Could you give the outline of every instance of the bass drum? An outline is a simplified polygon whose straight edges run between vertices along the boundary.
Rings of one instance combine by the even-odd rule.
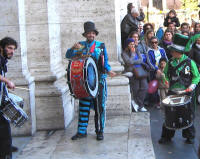
[[[167,96],[162,102],[163,107],[164,105],[165,117],[165,124],[166,128],[173,130],[181,129],[185,129],[189,127],[193,124],[193,121],[194,117],[193,112],[191,108],[191,97],[186,95],[169,95],[171,96]]]
[[[67,82],[72,96],[79,99],[87,97],[91,97],[95,98],[97,96],[98,90],[98,86],[99,80],[97,67],[95,62],[93,58],[91,57],[86,57],[88,58],[83,58],[76,60],[71,60],[69,63],[67,71],[67,78],[68,82]]]

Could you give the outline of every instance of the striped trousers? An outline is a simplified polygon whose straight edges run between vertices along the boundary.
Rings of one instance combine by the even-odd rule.
[[[100,132],[104,132],[105,123],[106,119],[106,104],[107,92],[106,81],[105,79],[101,79],[99,85],[99,90],[98,94],[96,98],[86,97],[88,98],[83,98],[79,100],[79,110],[78,129],[78,133],[82,134],[86,134],[87,132],[87,128],[89,119],[90,111],[91,108],[95,110],[95,114],[94,118],[95,122],[95,129],[96,133]]]

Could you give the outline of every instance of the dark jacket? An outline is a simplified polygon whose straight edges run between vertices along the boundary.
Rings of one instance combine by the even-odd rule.
[[[131,14],[127,14],[124,18],[121,23],[121,31],[122,33],[126,33],[127,35],[132,31],[137,31],[138,30],[138,26],[139,22],[136,18],[132,17],[132,15]]]
[[[189,53],[189,57],[194,60],[197,66],[200,67],[200,48],[199,48],[194,44],[190,52]]]
[[[163,40],[159,43],[159,46],[165,50],[166,54],[168,59],[171,59],[172,55],[171,55],[170,51],[167,46],[171,45],[167,43]]]
[[[167,21],[170,19],[171,19],[171,22],[175,22],[175,26],[178,27],[180,26],[180,23],[178,18],[176,17],[171,18],[168,16],[164,19],[164,26],[167,27],[168,27],[169,22]]]
[[[11,134],[11,130],[10,126],[9,121],[8,121],[4,118],[2,113],[0,111],[0,140],[1,138],[0,145],[0,156],[12,156],[11,148],[12,140]],[[7,59],[6,59],[0,55],[0,73],[2,76],[2,70],[5,74],[7,72],[7,68],[6,63],[7,63]],[[1,82],[0,81],[0,85],[1,87]],[[1,93],[2,93],[4,92],[0,92]],[[1,88],[0,89],[1,91]]]
[[[127,14],[124,18],[121,23],[121,32],[124,33],[128,34],[132,31],[137,31],[138,29],[139,22],[144,20],[145,16],[143,12],[140,12],[140,16],[139,16],[135,18],[130,14]]]

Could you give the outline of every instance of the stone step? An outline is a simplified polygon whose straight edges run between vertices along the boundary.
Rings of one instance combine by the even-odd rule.
[[[70,125],[66,130],[53,131],[49,133],[45,131],[37,132],[32,139],[21,151],[22,151],[17,157],[17,159],[33,159],[37,158],[48,159],[62,159],[66,158],[75,159],[103,159],[101,158],[110,159],[155,159],[155,156],[151,138],[150,125],[150,114],[147,112],[143,113],[132,113],[131,115],[121,116],[108,116],[106,121],[106,125],[104,135],[104,141],[97,141],[95,132],[94,123],[94,119],[90,118],[88,129],[88,137],[79,140],[73,141],[70,138],[76,133],[77,129],[77,123],[78,119],[76,118]]]

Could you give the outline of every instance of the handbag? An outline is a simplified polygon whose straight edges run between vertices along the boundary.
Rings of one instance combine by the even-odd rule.
[[[133,73],[136,79],[141,79],[149,77],[148,76],[148,72],[144,69],[142,65],[139,67],[133,67]]]

